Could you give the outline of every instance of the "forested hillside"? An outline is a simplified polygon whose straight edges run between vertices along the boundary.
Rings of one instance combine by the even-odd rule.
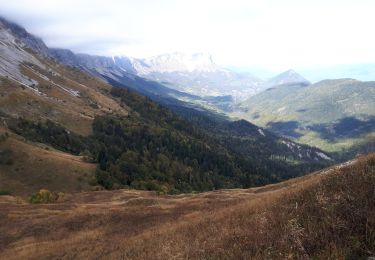
[[[46,143],[66,152],[84,155],[91,160],[98,163],[96,175],[98,183],[109,189],[124,187],[130,187],[171,193],[197,191],[236,187],[248,187],[270,183],[297,176],[331,163],[320,150],[298,145],[286,139],[279,138],[245,121],[234,122],[202,117],[199,113],[191,114],[190,119],[182,118],[147,98],[125,88],[113,88],[111,92],[114,98],[118,98],[131,109],[128,116],[111,115],[97,116],[93,123],[93,134],[87,137],[81,136],[67,130],[52,121],[31,122],[25,119],[9,120],[11,129],[31,140]]]
[[[363,82],[352,79],[338,79],[336,80],[325,80],[311,85],[297,84],[281,85],[267,90],[250,98],[239,106],[237,111],[234,115],[264,127],[276,133],[290,138],[296,141],[317,147],[329,152],[333,152],[345,159],[353,158],[357,153],[367,153],[375,151],[375,82]]]

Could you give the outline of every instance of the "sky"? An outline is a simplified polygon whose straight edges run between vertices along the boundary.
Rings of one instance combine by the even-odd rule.
[[[50,47],[69,48],[76,52],[104,55],[123,55],[141,58],[172,52],[194,53],[199,52],[210,53],[217,64],[235,68],[255,68],[266,71],[281,71],[291,68],[307,71],[316,68],[335,65],[370,63],[375,63],[375,34],[373,30],[375,23],[375,0],[232,0],[228,1],[194,0],[62,0],[0,0],[0,15],[18,23],[34,34],[41,37]]]

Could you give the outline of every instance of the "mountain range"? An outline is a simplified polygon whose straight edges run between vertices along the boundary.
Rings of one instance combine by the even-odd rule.
[[[248,97],[256,94],[267,88],[275,85],[293,83],[304,83],[309,84],[309,82],[296,72],[292,70],[287,71],[267,80],[260,79],[249,73],[238,73],[215,64],[212,58],[209,54],[199,53],[188,55],[180,53],[174,53],[161,55],[145,59],[137,59],[124,56],[118,57],[93,56],[84,54],[75,54],[68,50],[60,49],[51,49],[50,55],[66,65],[79,67],[97,75],[105,76],[118,81],[122,76],[130,74],[149,79],[164,85],[169,88],[203,98],[207,97],[228,96],[232,97],[234,103],[242,101]]]
[[[0,73],[12,80],[37,93],[39,90],[37,81],[21,72],[20,66],[30,70],[26,64],[44,68],[43,63],[27,50],[31,50],[42,57],[88,73],[118,87],[125,86],[166,106],[178,113],[185,110],[180,107],[204,111],[213,115],[224,114],[236,118],[242,118],[261,125],[276,133],[309,145],[316,146],[327,151],[334,152],[357,150],[357,146],[372,140],[374,108],[370,105],[374,103],[372,83],[347,79],[337,80],[328,80],[312,84],[292,69],[268,79],[259,79],[248,73],[238,73],[215,64],[211,55],[201,53],[190,55],[175,53],[161,55],[145,59],[139,59],[123,56],[108,57],[83,54],[76,54],[69,50],[64,49],[48,48],[41,39],[29,34],[24,28],[2,19],[1,43],[2,57],[0,61]],[[343,130],[331,130],[343,125],[352,132],[340,137],[335,135]],[[78,92],[66,85],[59,85],[62,90],[73,95],[78,95]],[[371,150],[371,147],[364,150]]]
[[[201,97],[210,96],[223,96],[230,95],[236,98],[243,96],[247,96],[258,92],[262,81],[249,74],[240,74],[221,67],[215,64],[209,55],[201,54],[194,54],[190,56],[179,53],[168,54],[162,55],[148,59],[137,59],[126,57],[115,57],[93,56],[82,54],[74,54],[68,50],[52,49],[50,54],[57,60],[67,65],[79,67],[97,75],[108,77],[114,80],[122,82],[121,78],[130,76],[129,74],[148,79],[159,83],[171,89]]]

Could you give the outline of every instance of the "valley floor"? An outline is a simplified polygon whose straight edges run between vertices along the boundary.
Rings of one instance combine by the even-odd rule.
[[[96,259],[100,258],[111,259],[242,259],[256,258],[261,259],[304,259],[314,257],[322,259],[331,258],[342,259],[346,257],[353,258],[375,255],[375,154],[350,163],[277,184],[257,188],[245,189],[221,190],[196,194],[170,195],[157,195],[153,192],[128,190],[87,192],[72,194],[63,202],[51,204],[28,204],[19,198],[10,196],[0,196],[0,259]]]

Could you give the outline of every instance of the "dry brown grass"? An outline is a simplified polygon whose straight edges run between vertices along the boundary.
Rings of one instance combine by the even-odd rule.
[[[42,188],[47,188],[53,191],[70,192],[75,192],[83,190],[87,190],[91,187],[84,180],[94,176],[96,165],[84,162],[82,157],[71,155],[54,149],[46,145],[26,141],[21,137],[11,133],[8,131],[9,137],[6,141],[0,142],[0,151],[10,149],[13,163],[9,165],[0,164],[0,189],[11,191],[14,195],[28,196]],[[0,127],[0,135],[7,131]]]
[[[322,259],[330,258],[335,259],[354,258],[374,254],[375,228],[375,171],[375,155],[359,160],[356,164],[339,169],[333,168],[323,173],[318,173],[274,185],[251,189],[222,190],[198,194],[188,194],[173,196],[158,196],[152,192],[125,190],[91,192],[75,194],[62,203],[42,205],[19,204],[9,197],[0,198],[0,223],[7,223],[0,226],[0,259],[44,259],[48,258],[61,259],[196,259],[295,259],[313,258]]]

